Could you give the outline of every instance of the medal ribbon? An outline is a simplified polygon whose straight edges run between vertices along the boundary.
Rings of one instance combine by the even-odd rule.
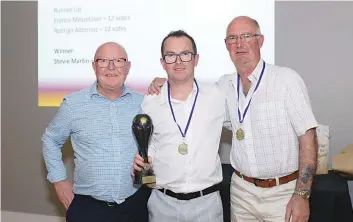
[[[187,124],[185,128],[184,133],[181,129],[181,128],[177,122],[176,119],[171,102],[170,89],[170,85],[168,81],[168,100],[171,111],[173,118],[179,129],[180,133],[181,133],[183,138],[185,137],[189,127],[192,117],[194,110],[198,95],[199,91],[199,89],[198,85],[196,81],[196,79],[194,79],[194,80],[197,90],[195,98],[193,104],[188,120]]]
[[[259,85],[261,81],[262,77],[264,73],[265,67],[265,62],[263,62],[263,67],[258,81],[251,98],[250,99],[244,111],[243,115],[242,116],[239,107],[239,94],[240,88],[240,76],[238,72],[237,92],[238,106],[238,115],[239,121],[241,124],[244,120],[246,114],[250,105],[252,98],[254,94],[258,88]]]

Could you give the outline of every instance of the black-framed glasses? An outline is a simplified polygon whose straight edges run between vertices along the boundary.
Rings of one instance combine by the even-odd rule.
[[[116,59],[96,59],[95,61],[98,66],[98,67],[103,68],[107,68],[109,66],[110,62],[112,62],[115,68],[119,68],[124,67],[127,61],[127,59],[123,58],[120,58]]]
[[[190,52],[183,52],[179,54],[173,53],[169,53],[163,56],[164,61],[168,64],[172,64],[176,62],[178,57],[179,57],[180,61],[185,62],[190,62],[195,54],[196,53]]]
[[[254,37],[261,36],[261,34],[253,34],[249,33],[245,33],[238,36],[239,35],[231,35],[225,38],[225,43],[228,44],[232,44],[236,43],[237,40],[240,39],[242,43],[243,42],[250,42],[253,38]]]

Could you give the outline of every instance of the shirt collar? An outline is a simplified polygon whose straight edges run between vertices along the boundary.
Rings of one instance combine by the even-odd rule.
[[[101,96],[100,95],[97,89],[98,85],[97,81],[95,81],[91,87],[90,92],[90,97],[94,96],[95,95]],[[122,97],[128,94],[131,94],[132,90],[128,87],[125,86],[125,83],[123,86],[123,92],[121,96],[119,97]]]
[[[257,82],[261,74],[261,73],[263,66],[263,61],[261,58],[253,72],[248,76],[248,79],[252,82]]]
[[[91,87],[90,93],[90,97],[92,97],[94,95],[99,95],[98,91],[97,90],[98,85],[97,87],[97,81],[95,81]]]
[[[166,80],[165,82],[161,89],[160,93],[159,97],[160,95],[160,105],[164,105],[164,104],[168,103],[168,85]],[[192,93],[195,94],[197,90],[197,88],[195,82],[193,84],[193,89]],[[200,87],[200,83],[198,82],[199,93],[203,93],[204,92],[202,87]]]
[[[253,71],[248,77],[249,80],[253,83],[253,82],[257,82],[261,74],[262,69],[264,60],[262,59],[261,58],[257,65]],[[230,82],[235,88],[237,86],[238,76],[237,72],[234,73],[234,77],[230,80]]]

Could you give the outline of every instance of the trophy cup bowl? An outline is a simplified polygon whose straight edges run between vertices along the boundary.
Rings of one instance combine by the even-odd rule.
[[[135,175],[134,184],[151,185],[156,184],[156,178],[152,168],[148,162],[148,147],[151,136],[153,132],[153,126],[151,118],[146,114],[139,114],[134,117],[132,125],[132,130],[138,145],[138,150],[139,154],[144,160],[144,166],[141,166],[143,170],[139,171],[135,170]]]

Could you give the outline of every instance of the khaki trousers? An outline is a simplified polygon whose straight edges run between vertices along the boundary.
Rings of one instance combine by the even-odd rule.
[[[267,221],[276,222],[285,222],[285,217],[286,207],[294,191],[296,184],[296,179],[290,182],[285,184],[269,188],[265,188],[257,187],[253,184],[246,181],[233,173],[231,181],[231,186],[230,190],[231,198],[231,222],[249,222],[254,221],[269,222]]]

